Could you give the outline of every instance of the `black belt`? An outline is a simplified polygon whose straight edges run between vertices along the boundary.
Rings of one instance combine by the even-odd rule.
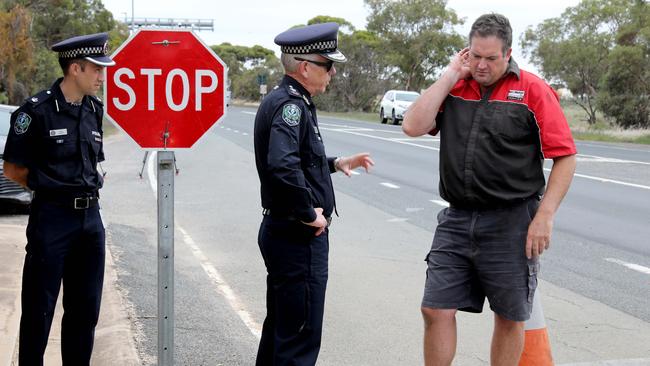
[[[276,213],[276,211],[271,212],[271,209],[263,208],[262,213],[264,216],[268,216],[290,220],[303,222],[295,216],[296,215],[285,213]],[[332,221],[332,217],[330,216],[325,216],[327,223],[328,228],[330,226]]]
[[[37,201],[41,201],[80,210],[97,207],[99,198],[96,192],[84,195],[83,194],[76,196],[67,194],[63,194],[35,192],[33,197]]]

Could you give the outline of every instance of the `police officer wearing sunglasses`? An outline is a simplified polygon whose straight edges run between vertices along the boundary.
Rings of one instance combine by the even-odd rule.
[[[278,87],[270,92],[262,102],[256,115],[254,136],[256,163],[261,185],[263,217],[259,231],[258,242],[267,271],[266,315],[257,356],[257,365],[315,365],[320,347],[326,287],[328,275],[329,227],[335,207],[334,193],[330,174],[340,170],[350,177],[352,168],[362,167],[368,170],[373,163],[368,153],[362,153],[347,157],[327,156],[319,128],[316,109],[312,97],[325,92],[330,80],[336,73],[335,62],[346,62],[346,58],[337,48],[338,23],[324,23],[288,30],[275,37],[275,43],[281,46],[281,60],[286,74]]]
[[[19,341],[19,365],[42,365],[60,287],[63,282],[63,315],[61,335],[62,365],[88,365],[91,357],[95,327],[98,321],[104,272],[105,233],[98,206],[98,190],[102,187],[103,177],[97,170],[97,164],[104,160],[102,122],[103,104],[95,95],[103,84],[104,68],[115,64],[106,54],[108,34],[102,33],[67,39],[52,46],[53,51],[58,52],[59,60],[64,76],[54,82],[51,88],[43,91],[30,98],[12,114],[11,128],[4,151],[4,172],[7,177],[34,191],[27,230],[26,256],[23,271],[22,306]]]

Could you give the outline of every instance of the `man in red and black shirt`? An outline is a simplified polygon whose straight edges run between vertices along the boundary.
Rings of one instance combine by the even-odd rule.
[[[491,352],[491,365],[517,365],[523,348],[524,340],[524,323],[530,316],[532,301],[536,287],[539,255],[549,247],[554,215],[568,189],[574,173],[576,148],[556,94],[546,83],[534,75],[520,69],[511,57],[512,32],[508,19],[498,14],[488,14],[477,18],[469,34],[470,45],[455,56],[442,76],[412,105],[403,122],[403,131],[410,136],[440,133],[440,195],[451,204],[438,214],[438,224],[431,249],[427,257],[428,269],[422,308],[425,325],[424,354],[426,365],[450,365],[455,354],[456,342],[455,311],[481,312],[486,296],[495,315],[495,324]],[[547,185],[543,171],[544,158],[554,160]]]

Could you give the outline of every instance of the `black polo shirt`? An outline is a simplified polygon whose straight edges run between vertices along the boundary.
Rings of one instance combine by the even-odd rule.
[[[254,140],[256,164],[261,186],[261,194],[262,206],[275,214],[292,215],[305,222],[311,222],[317,218],[313,208],[322,207],[324,216],[331,216],[335,206],[334,194],[330,174],[335,172],[334,161],[336,157],[327,157],[317,121],[316,108],[307,90],[297,81],[289,76],[285,76],[280,85],[271,91],[260,104],[255,119]]]
[[[102,123],[103,105],[95,96],[85,96],[80,106],[74,106],[67,103],[59,86],[63,79],[58,79],[49,90],[45,90],[28,99],[23,105],[12,114],[10,129],[3,157],[6,161],[29,168],[27,184],[30,189],[37,192],[53,192],[74,194],[95,192],[102,187],[103,179],[97,168],[97,163],[104,160]]]
[[[511,57],[506,74],[491,88],[482,95],[479,84],[473,79],[461,80],[453,87],[436,117],[436,129],[431,134],[440,133],[440,196],[453,205],[468,207],[485,207],[505,205],[543,192],[545,184],[543,169],[543,159],[576,154],[576,149],[569,127],[559,103],[557,95],[551,87],[535,75],[519,69]]]

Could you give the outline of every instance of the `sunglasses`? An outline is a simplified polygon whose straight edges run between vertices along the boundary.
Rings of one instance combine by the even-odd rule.
[[[315,61],[298,57],[294,57],[295,60],[304,61],[315,64],[317,65],[325,68],[327,72],[330,72],[334,64],[334,61],[323,62]]]

